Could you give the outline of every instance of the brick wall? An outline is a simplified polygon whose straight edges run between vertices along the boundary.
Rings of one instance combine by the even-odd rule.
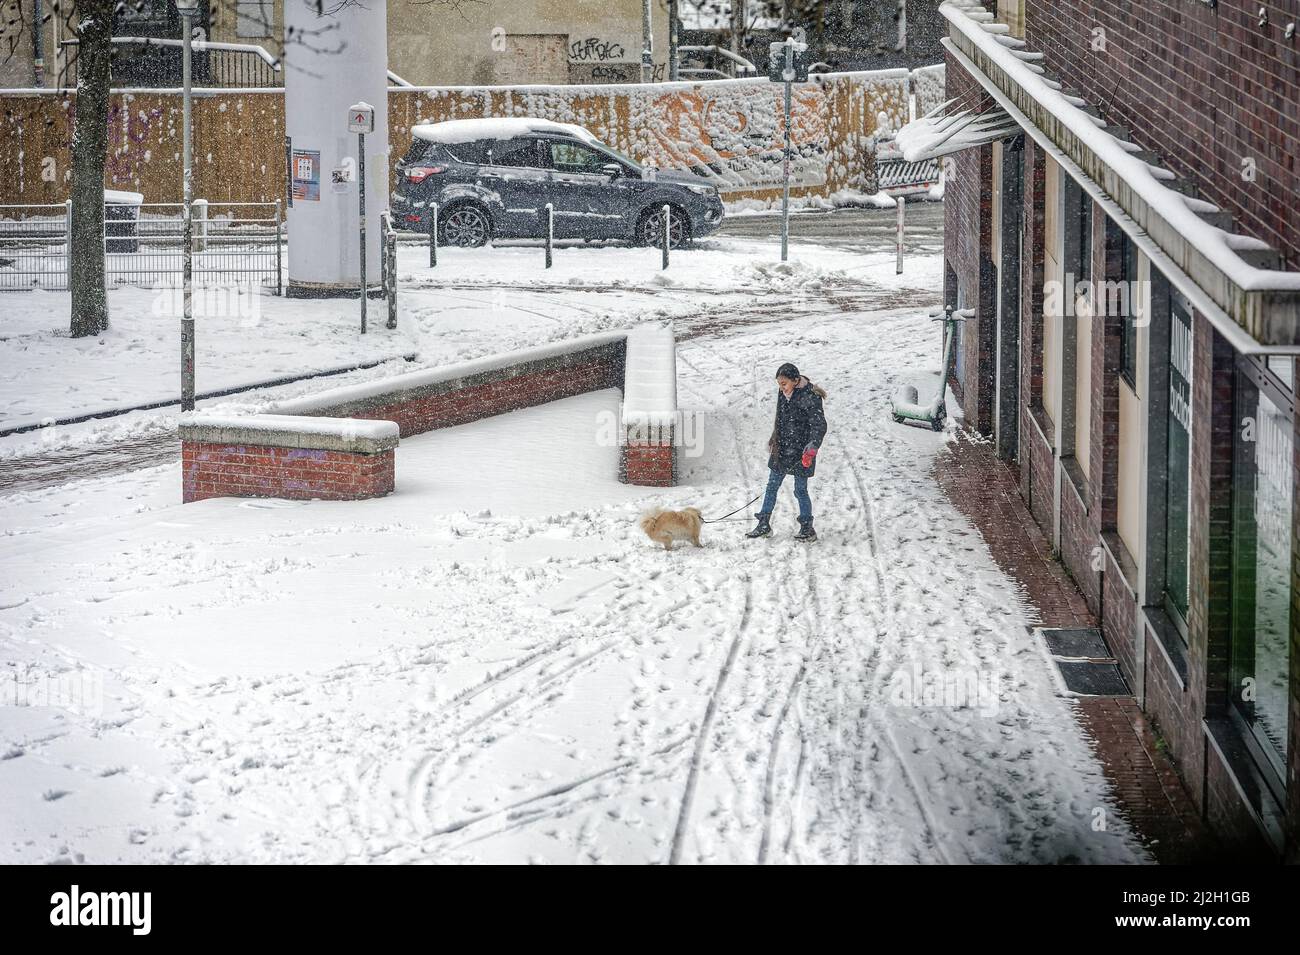
[[[1276,864],[1276,852],[1267,842],[1255,822],[1245,810],[1234,775],[1211,747],[1205,758],[1204,784],[1202,790],[1204,817],[1220,837],[1230,856],[1222,861],[1246,864]]]
[[[1189,611],[1189,651],[1196,664],[1190,680],[1208,718],[1220,717],[1228,707],[1229,659],[1232,629],[1233,573],[1233,513],[1234,445],[1237,427],[1234,402],[1236,354],[1230,344],[1214,330],[1204,316],[1194,313],[1194,368],[1197,378],[1193,385],[1192,485],[1190,490],[1191,560]]]
[[[1087,421],[1078,425],[1090,427],[1090,504],[1094,512],[1094,526],[1101,530],[1115,529],[1118,514],[1119,420],[1119,396],[1122,341],[1128,316],[1109,315],[1093,318],[1091,341],[1091,406]],[[1104,280],[1120,280],[1123,276],[1122,231],[1100,208],[1093,206],[1093,275]]]
[[[1106,550],[1100,582],[1104,592],[1102,603],[1103,616],[1102,626],[1107,646],[1115,657],[1130,688],[1137,686],[1135,631],[1137,609],[1135,595],[1127,585],[1123,574],[1110,551]]]
[[[1042,407],[1043,367],[1044,238],[1045,232],[1045,152],[1027,137],[1024,146],[1024,169],[1022,226],[1023,230],[1020,301],[1020,398],[1021,404],[1020,463],[1030,462],[1031,467],[1022,467],[1022,494],[1032,505],[1042,489],[1051,485],[1040,485],[1040,489],[1031,489],[1033,460],[1027,455],[1033,448],[1032,438],[1034,427],[1029,416]]]
[[[372,454],[312,449],[206,443],[185,441],[182,445],[183,502],[187,503],[215,497],[270,497],[294,499],[351,500],[383,496],[394,489],[394,453],[392,449]]]
[[[960,151],[950,158],[950,172],[945,189],[945,234],[953,239],[945,244],[946,263],[953,273],[945,279],[945,302],[957,305],[957,282],[964,291],[966,307],[976,309],[976,318],[966,321],[961,329],[963,378],[952,383],[963,409],[967,426],[986,434],[992,434],[995,367],[996,286],[990,254],[992,223],[992,148],[988,146]],[[976,83],[949,55],[946,61],[946,96],[960,98],[963,105],[979,109],[987,108],[988,100]]]
[[[1196,0],[1151,0],[1138,4],[1123,0],[1025,0],[1028,48],[1046,53],[1046,65],[1067,88],[1104,109],[1104,116],[1129,128],[1135,142],[1159,156],[1163,164],[1199,189],[1202,196],[1234,215],[1240,228],[1282,252],[1292,269],[1300,265],[1300,166],[1294,159],[1300,152],[1300,37],[1287,41],[1282,32],[1300,11],[1266,3],[1271,23],[1258,27],[1259,0],[1221,0],[1212,8]],[[1252,159],[1257,172],[1253,183],[1242,180],[1244,159]],[[1105,50],[1093,50],[1095,27],[1105,30]]]
[[[403,438],[610,387],[623,387],[627,344],[623,337],[601,336],[607,339],[570,351],[559,351],[453,377],[417,373],[377,383],[373,392],[368,386],[345,388],[283,403],[275,408],[282,418],[283,430],[294,435],[294,421],[304,415],[395,422]],[[313,439],[305,434],[299,447],[278,447],[284,436],[259,445],[256,432],[237,441],[207,441],[196,432],[183,442],[183,497],[186,502],[221,496],[267,496],[312,499],[354,499],[378,496],[394,490],[393,452],[363,453],[327,440],[324,451],[310,446]],[[671,486],[676,483],[676,454],[671,426],[660,430],[666,439],[629,441],[620,454],[620,479],[636,485]],[[671,362],[664,373],[675,375],[675,364]]]
[[[585,393],[621,385],[620,364],[615,350],[607,349],[606,354],[578,364],[528,370],[504,369],[486,376],[484,380],[447,390],[430,390],[424,394],[404,395],[396,399],[349,411],[339,410],[339,414],[372,420],[390,420],[398,423],[401,436],[407,437]]]
[[[1085,598],[1088,608],[1095,614],[1101,614],[1100,588],[1102,575],[1094,568],[1094,549],[1100,545],[1100,536],[1074,482],[1074,478],[1068,473],[1063,476],[1061,496],[1061,558]]]
[[[1204,746],[1199,705],[1179,678],[1160,643],[1161,638],[1147,626],[1145,641],[1144,693],[1143,706],[1158,728],[1159,733],[1195,801],[1203,809]],[[1178,641],[1177,635],[1171,634],[1164,639]],[[1125,675],[1128,680],[1131,676],[1126,668]]]
[[[622,450],[620,478],[627,483],[643,486],[671,486],[675,485],[675,449],[670,440],[665,443],[635,442],[626,444]]]
[[[1022,423],[1020,435],[1020,450],[1022,459],[1027,459],[1029,465],[1022,470],[1022,492],[1025,496],[1032,515],[1049,541],[1053,539],[1055,500],[1055,462],[1053,449],[1040,425],[1043,420],[1041,412],[1033,412],[1022,407]]]

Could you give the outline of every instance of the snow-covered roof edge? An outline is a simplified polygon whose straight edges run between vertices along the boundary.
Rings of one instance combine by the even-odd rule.
[[[947,0],[938,9],[970,44],[1006,74],[1010,79],[1113,171],[1160,217],[1182,235],[1203,257],[1242,290],[1300,292],[1300,272],[1260,269],[1243,260],[1231,243],[1240,240],[1204,221],[1189,205],[1186,197],[1162,184],[1145,161],[1130,154],[1115,137],[1098,127],[1096,120],[1046,81],[1008,46],[996,39],[1003,31],[986,29],[985,25],[1002,26],[969,16],[966,5],[955,0]],[[1254,249],[1266,249],[1265,243],[1251,244]],[[970,8],[981,13],[987,12],[977,5]]]

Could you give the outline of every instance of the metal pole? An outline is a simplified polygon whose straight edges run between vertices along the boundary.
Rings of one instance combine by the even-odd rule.
[[[365,133],[358,133],[359,173],[360,256],[359,260],[360,268],[360,296],[361,334],[365,334],[367,330],[366,244],[365,173]]]
[[[397,312],[396,303],[397,285],[396,236],[390,218],[385,218],[385,238],[386,260],[388,272],[387,277],[387,294],[388,302],[387,329],[397,329]]]
[[[192,180],[191,89],[192,10],[181,10],[184,31],[182,64],[183,78],[183,312],[181,326],[181,410],[185,413],[195,408],[195,329],[192,308]]]
[[[545,207],[547,218],[547,228],[545,240],[545,268],[551,268],[553,259],[552,255],[553,235],[553,219],[554,211],[553,204],[548,202]]]
[[[439,224],[439,208],[437,202],[433,202],[430,223],[429,248],[429,263],[430,267],[437,267],[438,232]]]
[[[678,0],[668,0],[668,13],[669,27],[668,80],[676,82],[679,78],[679,25]]]
[[[741,38],[745,31],[745,25],[746,13],[744,0],[731,0],[731,32],[730,47],[733,54],[739,55],[741,51]],[[738,64],[732,60],[732,76],[738,75]]]
[[[783,187],[781,242],[781,261],[785,262],[788,258],[789,211],[789,197],[791,153],[792,91],[792,80],[786,79],[784,86],[784,142]],[[792,76],[794,68],[794,45],[792,39],[788,39],[786,43],[785,61],[786,77]]]
[[[651,0],[643,0],[642,7],[642,26],[643,38],[642,61],[642,83],[650,83],[653,79],[653,62],[651,22]]]
[[[906,197],[900,195],[896,197],[897,217],[896,239],[897,251],[896,274],[903,274],[904,239],[905,231],[905,217]]]
[[[283,297],[282,230],[282,219],[281,200],[277,199],[275,204],[276,208],[276,227],[275,234],[276,252],[275,259],[276,263],[277,295]]]
[[[65,281],[67,288],[71,288],[72,255],[71,248],[72,214],[72,200],[68,198],[65,202],[65,218],[64,222],[65,236]],[[57,23],[58,18],[54,18]]]
[[[671,241],[671,210],[669,205],[665,204],[663,208],[662,253],[662,269],[666,270],[669,266],[669,253]]]

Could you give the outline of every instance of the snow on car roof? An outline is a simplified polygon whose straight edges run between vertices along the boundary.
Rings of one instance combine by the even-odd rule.
[[[557,122],[541,118],[517,117],[513,118],[483,118],[452,120],[414,126],[411,133],[420,140],[447,145],[487,139],[498,139],[503,140],[530,133],[557,133],[569,135],[589,143],[597,143],[597,139],[583,127],[573,124]]]

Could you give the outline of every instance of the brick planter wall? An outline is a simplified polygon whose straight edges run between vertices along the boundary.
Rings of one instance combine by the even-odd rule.
[[[669,487],[677,482],[673,419],[676,413],[675,358],[671,327],[596,336],[329,391],[274,405],[273,414],[218,420],[200,415],[181,425],[184,502],[224,496],[341,500],[381,496],[394,490],[394,452],[398,439],[611,387],[647,389],[653,402],[638,424],[624,423],[626,443],[620,454],[619,479],[631,484]],[[627,376],[629,341],[640,336],[654,342],[635,381]]]
[[[270,497],[294,499],[350,500],[383,496],[394,490],[394,450],[368,454],[311,449],[298,449],[186,441],[182,447],[183,501],[187,503],[214,497]]]
[[[622,453],[621,478],[624,482],[635,485],[668,487],[676,484],[675,453],[672,438],[668,434],[662,442],[630,442],[624,446]]]
[[[383,496],[394,489],[394,451],[398,442],[397,427],[387,422],[380,423],[266,415],[252,416],[246,419],[196,415],[184,420],[179,428],[182,442],[182,490],[184,503],[215,497],[270,497],[292,499],[352,500]]]
[[[623,444],[620,453],[620,480],[630,484],[648,486],[672,486],[676,484],[676,374],[675,342],[670,326],[637,328],[628,334],[625,356],[624,400],[621,418]]]
[[[395,421],[403,438],[598,390],[623,386],[626,347],[624,335],[604,335],[568,345],[557,345],[549,354],[530,349],[526,357],[498,356],[453,367],[411,374],[280,403],[273,409],[278,413]]]

